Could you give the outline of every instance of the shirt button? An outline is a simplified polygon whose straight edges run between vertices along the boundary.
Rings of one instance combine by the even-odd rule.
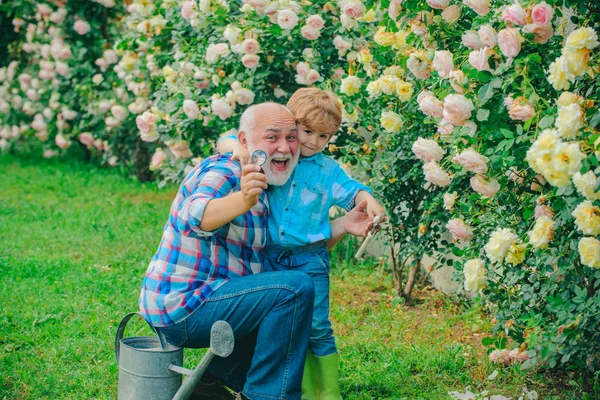
[[[282,231],[281,236],[285,236],[285,232],[283,232]]]
[[[289,211],[289,208],[286,208],[285,211]]]
[[[292,187],[295,187],[297,185],[294,183],[292,183]]]

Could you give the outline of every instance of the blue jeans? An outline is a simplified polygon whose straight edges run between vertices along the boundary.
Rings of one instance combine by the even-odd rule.
[[[315,296],[313,317],[311,327],[309,349],[316,355],[321,357],[333,354],[337,352],[332,326],[329,316],[330,263],[326,247],[324,245],[316,250],[312,244],[310,249],[301,248],[287,249],[274,246],[267,247],[263,262],[264,271],[302,271],[310,276],[315,286]]]
[[[312,316],[314,297],[314,286],[309,276],[302,272],[287,271],[283,272],[268,272],[232,279],[219,288],[188,318],[172,327],[158,328],[171,344],[181,347],[194,348],[209,347],[211,325],[218,320],[225,320],[231,325],[236,340],[233,354],[226,358],[214,357],[208,368],[209,373],[224,380],[228,386],[237,391],[242,390],[245,396],[252,400],[301,399],[301,383],[310,330],[309,326]]]

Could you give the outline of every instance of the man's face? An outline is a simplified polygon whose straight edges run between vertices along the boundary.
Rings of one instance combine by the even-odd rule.
[[[291,175],[297,163],[299,155],[298,147],[296,123],[292,115],[282,107],[276,105],[268,104],[263,106],[259,106],[255,112],[255,123],[253,129],[246,134],[248,150],[250,154],[259,149],[265,151],[267,155],[267,161],[262,167],[268,179],[268,184],[279,186],[285,184]]]

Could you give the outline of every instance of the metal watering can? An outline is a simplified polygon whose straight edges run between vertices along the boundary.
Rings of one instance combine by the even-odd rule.
[[[142,336],[123,338],[124,330],[131,317],[138,315],[143,319],[142,315],[136,311],[126,315],[121,321],[117,330],[115,344],[115,353],[119,371],[118,400],[184,400],[188,398],[214,356],[225,357],[230,355],[234,347],[234,336],[230,325],[224,321],[216,321],[211,328],[210,347],[198,365],[193,371],[182,367],[183,363],[183,349],[167,343],[163,336],[158,333],[152,325],[148,324],[157,336],[153,337]],[[182,375],[188,375],[182,385]]]

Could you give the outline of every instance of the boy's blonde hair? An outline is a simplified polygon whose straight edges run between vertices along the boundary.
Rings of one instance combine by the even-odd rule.
[[[296,91],[289,100],[287,104],[288,109],[292,112],[295,117],[298,124],[302,124],[311,130],[333,135],[338,129],[341,123],[342,110],[338,99],[334,94],[315,88],[301,88]]]

